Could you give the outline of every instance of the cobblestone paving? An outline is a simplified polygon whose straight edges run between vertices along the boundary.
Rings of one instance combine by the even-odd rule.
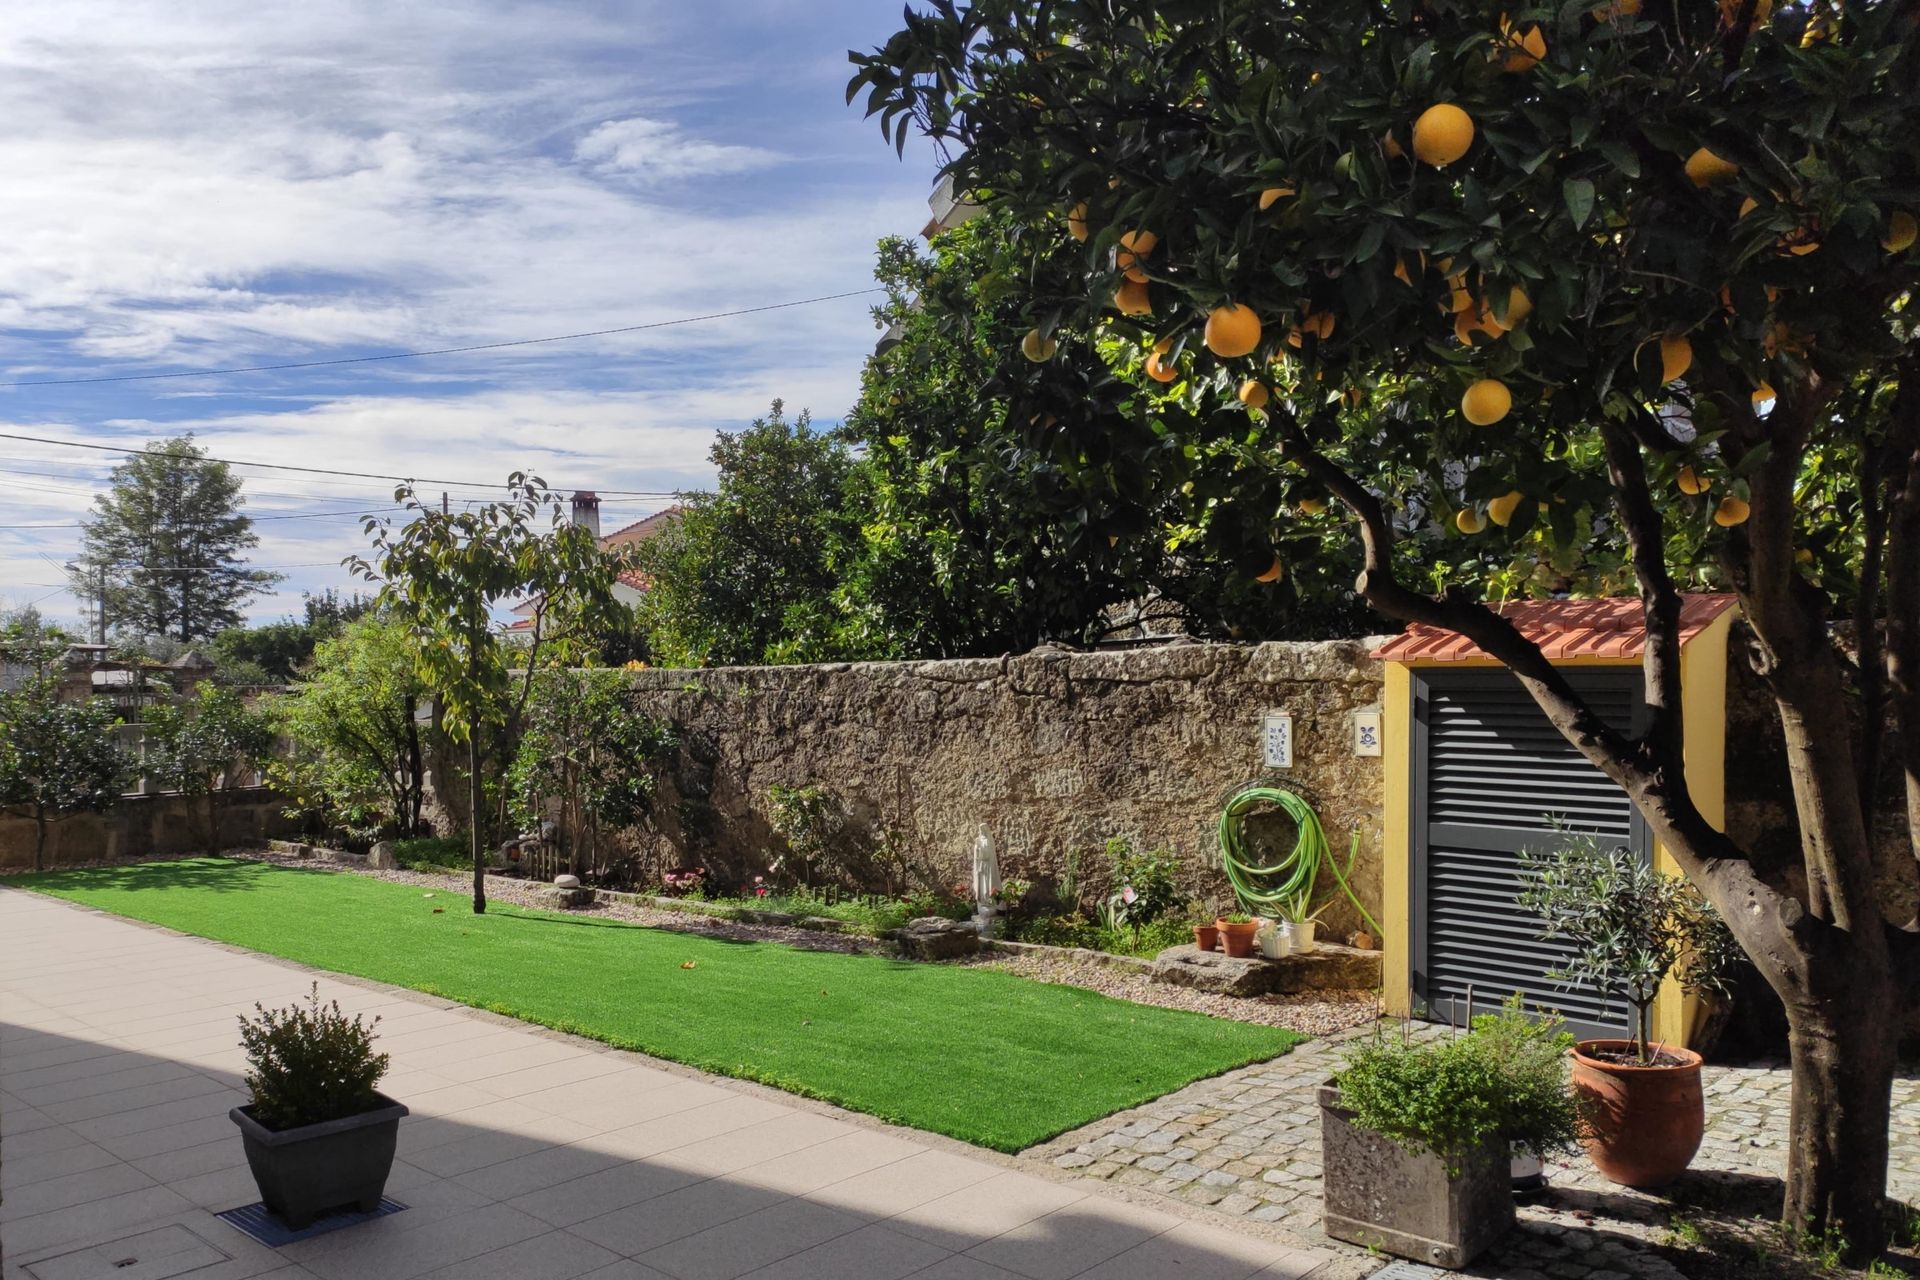
[[[1315,1088],[1333,1073],[1345,1041],[1372,1033],[1363,1028],[1302,1046],[1286,1057],[1192,1085],[1148,1105],[1107,1118],[1023,1153],[1063,1169],[1210,1207],[1216,1212],[1275,1224],[1318,1246],[1350,1249],[1326,1238],[1321,1228],[1321,1143]],[[1686,1273],[1655,1248],[1667,1240],[1675,1211],[1747,1215],[1777,1212],[1790,1094],[1790,1077],[1783,1064],[1705,1068],[1708,1132],[1691,1171],[1664,1196],[1613,1186],[1579,1156],[1550,1162],[1552,1188],[1539,1203],[1521,1206],[1519,1229],[1467,1274],[1513,1280],[1671,1280]],[[1891,1194],[1910,1204],[1920,1204],[1920,1079],[1909,1073],[1895,1083]]]

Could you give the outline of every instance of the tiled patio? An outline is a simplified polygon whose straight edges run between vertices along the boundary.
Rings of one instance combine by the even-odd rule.
[[[858,1276],[865,1280],[1233,1280],[1299,1277],[1324,1266],[1351,1275],[1353,1265],[1254,1223],[1246,1231],[1136,1203],[1095,1180],[1022,1171],[1014,1161],[733,1081],[708,1077],[403,991],[321,977],[321,996],[382,1017],[381,1045],[394,1059],[386,1090],[411,1106],[388,1194],[410,1206],[401,1213],[275,1250],[256,1243],[213,1215],[257,1199],[227,1108],[242,1100],[235,1017],[258,1001],[281,1005],[305,994],[313,975],[292,965],[100,915],[20,891],[0,890],[0,1241],[5,1280],[321,1278],[328,1280],[567,1280],[712,1280]]]

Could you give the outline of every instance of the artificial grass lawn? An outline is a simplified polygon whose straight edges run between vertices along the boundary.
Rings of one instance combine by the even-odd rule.
[[[1292,1032],[1113,1000],[1082,989],[1042,984],[998,972],[704,938],[610,921],[493,905],[476,918],[465,896],[347,874],[209,858],[24,876],[13,883],[103,910],[338,972],[416,989],[718,1073],[756,1081],[1009,1153],[1224,1070],[1283,1054],[1302,1039]]]

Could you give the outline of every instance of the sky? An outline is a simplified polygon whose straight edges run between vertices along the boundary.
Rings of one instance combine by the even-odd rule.
[[[876,334],[867,296],[619,335],[466,354],[262,373],[74,384],[75,380],[337,359],[642,325],[870,288],[875,240],[922,227],[936,160],[910,144],[904,162],[846,99],[847,49],[879,45],[899,23],[898,0],[441,0],[429,2],[9,0],[0,48],[0,384],[0,400],[0,433],[127,447],[189,431],[215,457],[417,477],[424,492],[477,502],[515,469],[604,493],[605,528],[631,522],[712,481],[706,454],[715,430],[743,428],[776,397],[830,424],[850,407]],[[77,622],[82,604],[63,589],[84,514],[117,455],[0,437],[0,608],[34,603],[55,621]],[[338,561],[366,545],[357,512],[390,510],[393,483],[239,467],[260,541],[252,562],[287,576],[249,611],[256,622],[301,612],[301,592],[356,585]]]

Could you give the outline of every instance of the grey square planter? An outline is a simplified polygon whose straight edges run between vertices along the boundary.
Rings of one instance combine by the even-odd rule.
[[[1450,1176],[1440,1158],[1429,1152],[1415,1157],[1391,1139],[1353,1123],[1351,1113],[1341,1109],[1339,1088],[1326,1084],[1318,1090],[1322,1121],[1325,1230],[1330,1237],[1447,1269],[1462,1269],[1515,1225],[1515,1209],[1510,1180],[1510,1154],[1507,1144],[1493,1138],[1466,1156],[1459,1174]]]
[[[409,1114],[408,1107],[376,1093],[380,1105],[370,1111],[317,1124],[282,1130],[269,1129],[252,1117],[250,1105],[231,1109],[230,1117],[240,1129],[248,1162],[265,1206],[287,1226],[300,1230],[324,1212],[349,1206],[366,1213],[377,1209],[394,1159],[399,1120]]]

